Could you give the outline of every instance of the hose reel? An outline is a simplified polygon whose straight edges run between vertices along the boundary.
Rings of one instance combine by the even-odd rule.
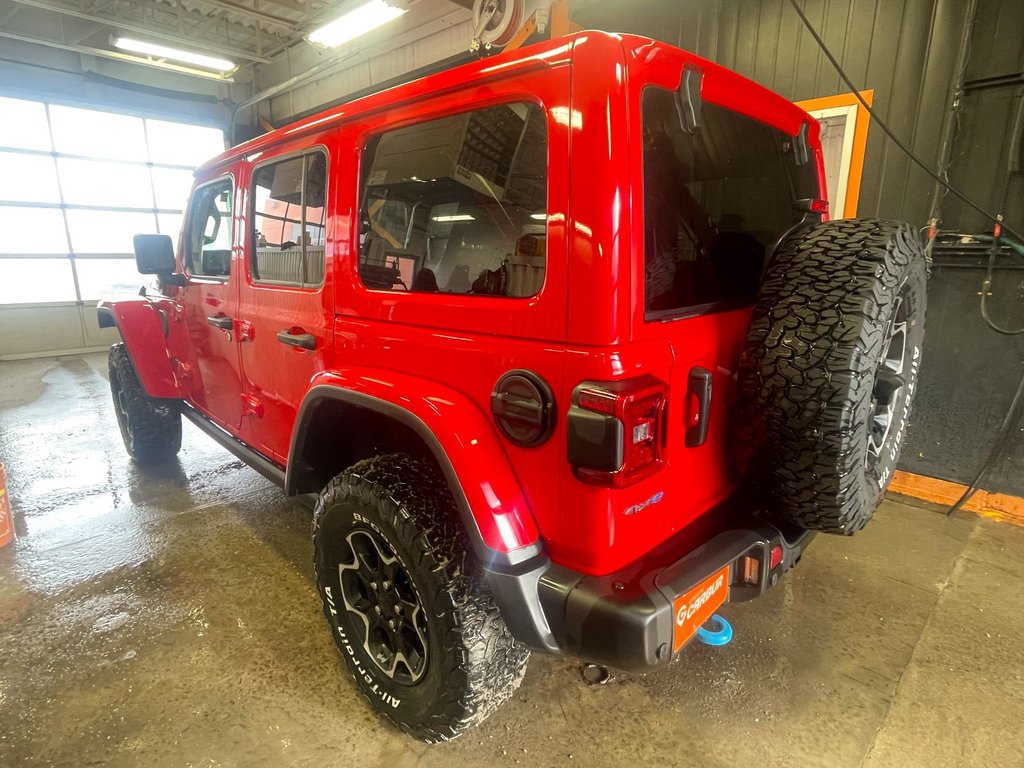
[[[476,51],[481,48],[502,47],[509,43],[520,29],[524,16],[524,0],[474,0],[473,13],[474,36],[469,50]]]

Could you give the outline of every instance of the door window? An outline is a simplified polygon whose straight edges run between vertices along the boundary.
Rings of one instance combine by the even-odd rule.
[[[317,287],[324,281],[327,159],[322,151],[312,153],[261,166],[254,172],[252,196],[253,202],[252,230],[250,234],[251,267],[253,278],[256,282],[307,287]]]
[[[359,274],[365,287],[380,290],[518,297],[535,296],[543,286],[546,268],[547,179],[547,125],[544,110],[535,104],[512,102],[397,129],[372,137],[363,151],[361,169],[360,247]]]
[[[199,188],[194,193],[189,215],[188,234],[186,241],[186,266],[189,273],[194,276],[224,279],[229,275],[232,249],[232,204],[233,192],[231,179],[223,179]]]

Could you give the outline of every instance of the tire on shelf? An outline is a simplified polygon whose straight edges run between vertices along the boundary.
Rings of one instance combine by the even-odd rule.
[[[141,466],[155,464],[171,460],[180,450],[182,438],[181,414],[177,402],[173,400],[151,398],[145,392],[139,380],[128,352],[123,342],[111,346],[108,358],[109,379],[115,413],[125,447],[130,457]]]
[[[824,222],[799,228],[782,241],[768,264],[741,359],[736,439],[749,497],[769,516],[826,533],[852,535],[863,528],[879,505],[897,464],[906,433],[920,368],[926,304],[927,260],[915,231],[908,224],[879,220],[856,219]]]
[[[313,517],[314,565],[323,608],[335,641],[356,685],[373,708],[411,735],[428,743],[452,739],[486,718],[520,686],[530,651],[514,640],[501,617],[463,531],[451,493],[440,471],[429,463],[401,454],[392,454],[361,461],[333,479],[320,494]]]

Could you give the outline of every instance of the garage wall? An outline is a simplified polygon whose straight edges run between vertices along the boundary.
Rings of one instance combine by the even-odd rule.
[[[115,329],[99,329],[96,317],[95,303],[85,304],[70,302],[54,304],[0,306],[0,361],[32,357],[56,355],[101,350],[118,341],[120,337]]]
[[[1005,213],[1007,222],[1018,231],[1024,231],[1024,177],[1020,172],[1024,151],[1024,8],[1022,0],[979,0],[965,75],[961,111],[950,171],[951,181],[988,209]],[[947,197],[943,205],[943,220],[947,228],[962,231],[987,231],[991,227],[982,217],[955,198]]]

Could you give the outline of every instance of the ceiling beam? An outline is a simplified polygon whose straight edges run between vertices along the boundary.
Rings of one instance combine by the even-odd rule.
[[[4,15],[0,16],[0,28],[9,21],[21,10],[21,6],[13,5]]]
[[[200,46],[206,52],[212,52],[256,62],[269,63],[269,58],[243,49],[220,45],[204,39],[197,39],[161,31],[141,24],[134,24],[116,19],[97,16],[40,0],[11,0],[21,5],[37,8],[63,15],[101,23],[148,37],[154,37],[169,41],[193,49]],[[208,21],[209,17],[200,17]],[[169,5],[165,10],[170,11]]]
[[[227,83],[234,82],[233,78],[177,65],[161,60],[150,60],[133,56],[110,50],[100,49],[69,43],[64,43],[43,38],[0,30],[0,38],[5,38],[32,43],[85,55],[101,57],[150,67],[183,75]]]
[[[276,16],[223,0],[203,0],[204,3],[227,11],[291,31],[294,31],[297,25],[301,23],[301,20],[292,20]]]
[[[95,23],[84,31],[76,35],[66,42],[73,44],[80,44],[85,40],[108,28],[106,25],[101,23]],[[62,36],[62,39],[66,39],[66,36]]]
[[[269,2],[280,7],[286,8],[290,10],[302,13],[305,16],[309,16],[311,9],[311,3],[303,2],[298,2],[295,0],[264,0],[264,5]]]

